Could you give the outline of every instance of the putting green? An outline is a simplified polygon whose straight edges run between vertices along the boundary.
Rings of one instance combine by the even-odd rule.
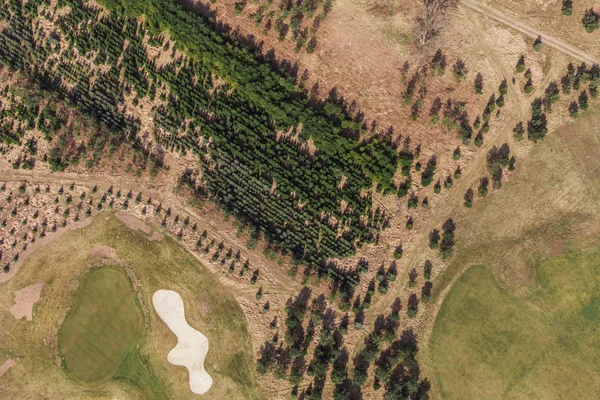
[[[129,279],[122,269],[103,267],[92,269],[83,276],[74,300],[72,310],[65,320],[59,332],[59,345],[67,370],[78,379],[85,382],[95,382],[110,378],[135,345],[142,332],[143,324],[142,313],[136,302],[136,298]]]

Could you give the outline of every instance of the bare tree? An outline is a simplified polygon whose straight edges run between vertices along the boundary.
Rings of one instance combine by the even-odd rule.
[[[423,9],[420,16],[417,19],[417,34],[418,40],[421,46],[425,46],[428,42],[436,36],[442,28],[445,15],[448,8],[456,5],[457,0],[423,0]]]

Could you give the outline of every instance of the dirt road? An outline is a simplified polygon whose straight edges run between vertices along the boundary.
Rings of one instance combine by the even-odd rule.
[[[485,5],[476,0],[460,0],[459,7],[464,7],[485,15],[514,29],[532,38],[542,37],[542,44],[556,49],[580,61],[590,64],[599,63],[598,58],[587,53],[577,48],[554,37],[536,29],[519,21],[517,16],[513,15],[507,11],[503,10],[501,11]]]

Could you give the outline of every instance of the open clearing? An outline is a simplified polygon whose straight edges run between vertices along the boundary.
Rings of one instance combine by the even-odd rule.
[[[567,392],[570,398],[595,399],[600,396],[600,348],[596,345],[600,339],[600,252],[588,254],[566,255],[543,262],[536,267],[539,288],[530,296],[520,299],[508,293],[497,284],[492,274],[483,266],[472,267],[454,286],[443,305],[435,325],[430,344],[435,371],[435,378],[443,398],[456,399],[476,398],[499,399],[563,398]]]
[[[16,320],[7,312],[0,314],[0,357],[18,361],[1,379],[0,398],[24,399],[37,398],[63,398],[67,392],[70,398],[141,399],[163,398],[190,399],[190,390],[187,370],[174,367],[167,361],[167,354],[177,343],[177,339],[165,324],[150,310],[152,293],[165,287],[175,289],[189,306],[186,310],[188,322],[205,334],[211,343],[211,350],[205,361],[205,367],[214,380],[213,387],[202,397],[209,399],[249,399],[262,398],[254,373],[253,350],[244,315],[234,298],[215,276],[174,240],[168,237],[161,241],[150,241],[145,233],[127,228],[112,213],[102,213],[93,219],[92,224],[80,230],[68,232],[30,256],[12,280],[2,284],[0,295],[0,309],[7,311],[14,302],[14,291],[38,282],[45,282],[42,297],[37,305],[33,322]],[[72,357],[77,348],[85,349],[96,358],[101,356],[92,352],[89,342],[95,337],[99,343],[113,339],[100,336],[109,333],[109,327],[118,328],[117,319],[108,319],[108,327],[86,313],[95,313],[106,319],[110,308],[127,310],[135,315],[126,318],[135,324],[141,323],[141,331],[124,334],[132,344],[103,354],[115,360],[101,367],[84,357]],[[108,268],[91,252],[99,246],[110,246],[116,254]],[[82,330],[86,327],[95,327],[85,335],[83,342],[67,344],[64,332]],[[134,312],[133,291],[137,292],[137,301],[143,313],[143,320],[138,309]],[[207,304],[210,311],[202,315],[200,304]],[[85,299],[89,295],[96,298],[93,304]],[[60,357],[59,348],[65,355],[64,364]],[[84,380],[103,379],[87,384]],[[81,368],[75,375],[73,368]],[[93,364],[95,370],[86,369]]]
[[[208,339],[200,332],[190,326],[186,320],[183,300],[176,291],[165,290],[158,290],[153,296],[153,304],[157,313],[177,337],[178,341],[177,345],[169,352],[168,357],[169,362],[176,365],[188,368],[190,387],[193,393],[200,394],[206,393],[212,385],[213,381],[211,377],[204,369],[204,362],[208,349]]]
[[[475,205],[471,212],[460,219],[463,237],[455,258],[439,278],[434,301],[430,301],[425,312],[435,317],[435,308],[442,304],[434,324],[425,330],[433,329],[426,350],[426,368],[433,384],[432,398],[462,399],[467,398],[513,399],[530,398],[568,398],[597,399],[600,394],[600,355],[598,347],[600,320],[598,231],[600,179],[598,161],[600,114],[597,107],[584,114],[574,123],[558,127],[523,160],[515,176],[491,197]]]
[[[135,294],[124,271],[107,267],[91,269],[82,279],[73,303],[73,308],[61,327],[59,334],[59,345],[67,370],[77,378],[86,382],[94,382],[109,378],[117,368],[126,354],[139,338],[143,328],[142,312],[135,303]]]

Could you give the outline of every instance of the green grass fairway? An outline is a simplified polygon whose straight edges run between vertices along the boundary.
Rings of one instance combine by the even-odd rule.
[[[442,398],[453,399],[599,399],[600,393],[600,251],[584,254],[570,254],[546,260],[535,267],[537,284],[530,295],[523,299],[515,297],[498,285],[490,271],[482,266],[472,267],[457,281],[442,306],[435,323],[430,342],[431,360],[435,374],[434,379]]]
[[[111,268],[104,267],[91,269],[82,279],[71,312],[61,327],[59,334],[59,346],[68,371],[82,381],[93,382],[109,378],[116,370],[140,336],[143,328],[142,313],[135,301],[135,293],[124,271]]]

